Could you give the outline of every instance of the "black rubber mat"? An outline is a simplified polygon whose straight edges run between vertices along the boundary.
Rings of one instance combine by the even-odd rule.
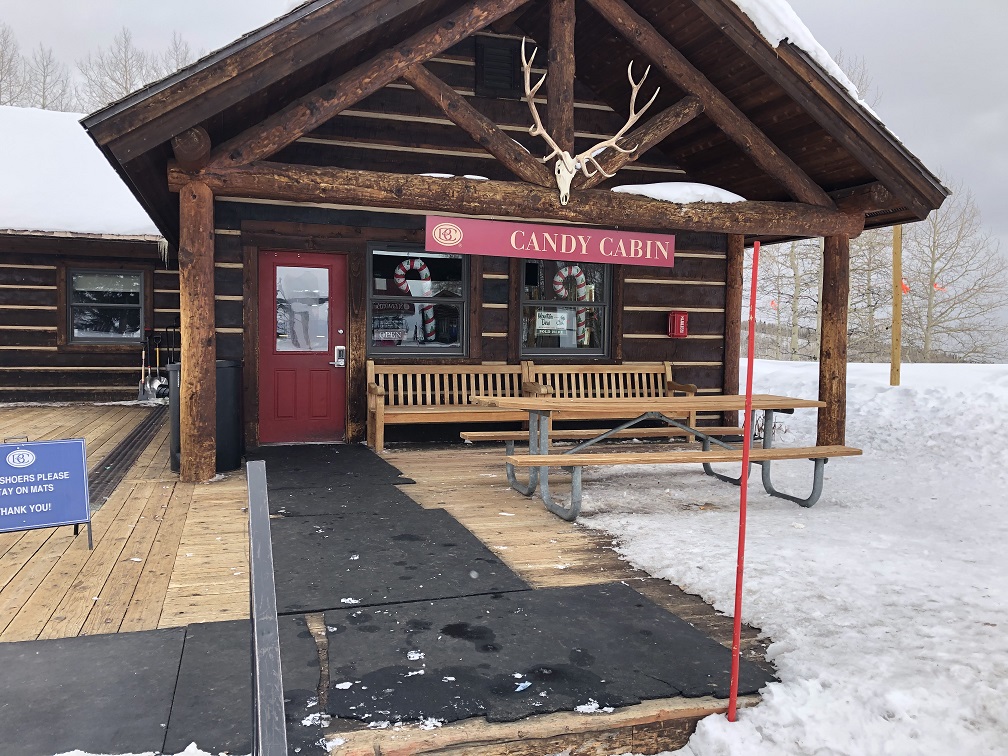
[[[246,620],[194,624],[187,627],[173,704],[165,738],[164,752],[170,754],[181,753],[192,741],[208,753],[250,753],[252,740],[251,699],[250,623]]]
[[[280,515],[288,517],[359,513],[366,515],[396,514],[403,512],[420,512],[424,508],[391,484],[375,483],[371,485],[365,485],[357,481],[352,483],[344,482],[324,487],[282,488],[276,489],[269,478],[269,507],[271,515]]]
[[[483,715],[491,721],[513,721],[530,715],[582,708],[589,710],[628,705],[647,699],[681,695],[691,697],[729,695],[730,651],[621,583],[571,588],[544,589],[515,593],[326,612],[330,668],[329,713],[335,716],[372,722],[433,720],[448,722]],[[753,693],[772,679],[756,666],[743,661],[740,693]]]
[[[402,476],[398,470],[362,444],[313,444],[309,445],[287,445],[263,447],[249,454],[247,460],[265,460],[270,492],[285,488],[323,488],[344,482],[354,482],[369,486],[377,484],[410,484],[412,480]]]
[[[99,754],[162,752],[185,637],[185,628],[0,644],[0,744],[1,752],[23,756],[46,756],[76,750]]]
[[[527,585],[474,536],[443,510],[419,510],[376,515],[350,514],[271,519],[271,531],[278,612],[284,614],[321,611],[346,606],[369,606],[408,601],[429,600],[528,589]]]

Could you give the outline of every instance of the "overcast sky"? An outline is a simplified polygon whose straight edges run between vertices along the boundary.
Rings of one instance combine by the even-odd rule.
[[[976,195],[986,225],[1001,238],[1002,251],[1008,254],[1008,215],[1001,194],[1008,167],[1008,67],[1004,63],[1004,35],[1008,27],[1008,0],[790,0],[795,10],[829,53],[864,59],[873,83],[882,94],[875,108],[887,125],[928,167],[970,187]],[[24,51],[44,42],[68,63],[107,43],[124,24],[131,29],[138,46],[160,50],[176,30],[196,49],[209,52],[296,6],[291,0],[175,0],[171,3],[129,0],[3,0],[0,20],[12,27]]]

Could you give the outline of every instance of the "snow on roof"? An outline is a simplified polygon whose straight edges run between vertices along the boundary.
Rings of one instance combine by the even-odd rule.
[[[161,236],[159,231],[123,182],[79,123],[81,115],[28,108],[0,106],[0,231],[69,233],[123,236]]]
[[[794,11],[787,0],[732,0],[736,6],[746,14],[766,40],[775,48],[785,39],[804,51],[833,78],[863,107],[877,119],[878,117],[871,108],[860,96],[856,86],[836,63]]]
[[[683,204],[698,202],[709,202],[732,203],[746,201],[741,196],[721,188],[707,184],[691,182],[665,182],[660,183],[614,186],[612,192],[635,194],[658,200]]]

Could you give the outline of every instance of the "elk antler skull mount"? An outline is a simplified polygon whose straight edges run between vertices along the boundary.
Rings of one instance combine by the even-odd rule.
[[[537,110],[534,98],[547,78],[547,73],[543,73],[535,85],[531,86],[531,69],[538,47],[533,50],[531,57],[526,56],[525,39],[523,37],[521,52],[525,95],[533,120],[533,125],[529,130],[530,135],[542,137],[553,150],[540,160],[545,163],[555,156],[554,171],[560,195],[560,203],[564,205],[568,204],[571,184],[575,175],[580,171],[588,178],[600,172],[607,177],[615,175],[607,172],[596,159],[608,146],[622,153],[630,153],[637,149],[636,145],[626,148],[617,143],[655,101],[660,91],[660,86],[651,98],[640,110],[636,110],[636,99],[639,91],[650,71],[649,65],[640,80],[635,82],[632,73],[633,60],[628,64],[627,73],[631,88],[628,120],[615,135],[574,156],[559,146],[544,128]]]

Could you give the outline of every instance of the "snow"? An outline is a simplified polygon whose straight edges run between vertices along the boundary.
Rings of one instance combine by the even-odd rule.
[[[160,236],[158,230],[78,121],[83,115],[7,106],[0,107],[0,230],[28,232],[55,232],[127,236]]]
[[[818,65],[847,90],[858,103],[878,120],[878,116],[860,96],[856,86],[836,63],[794,11],[787,0],[732,0],[738,8],[748,16],[763,37],[775,48],[785,39],[807,53]]]
[[[1003,497],[1008,485],[1008,365],[903,365],[901,387],[889,387],[889,365],[849,365],[847,443],[864,450],[864,457],[833,459],[827,466],[823,498],[810,510],[764,494],[757,472],[750,486],[743,619],[771,638],[768,654],[781,680],[765,687],[760,705],[740,711],[736,724],[719,715],[705,719],[680,756],[787,754],[1003,754],[1008,727],[1008,580],[1008,516]],[[614,535],[619,552],[635,566],[699,594],[726,613],[732,612],[738,520],[738,489],[684,468],[626,468],[586,470],[582,523]],[[817,364],[756,361],[754,391],[812,398],[817,395]],[[815,443],[815,411],[799,410],[792,416],[779,416],[779,444]],[[811,484],[811,465],[805,460],[774,464],[778,487],[805,495]]]
[[[724,189],[707,184],[692,182],[664,182],[648,184],[624,185],[612,187],[613,192],[632,194],[649,197],[653,199],[683,204],[698,202],[712,202],[727,203],[744,202],[745,198]]]

